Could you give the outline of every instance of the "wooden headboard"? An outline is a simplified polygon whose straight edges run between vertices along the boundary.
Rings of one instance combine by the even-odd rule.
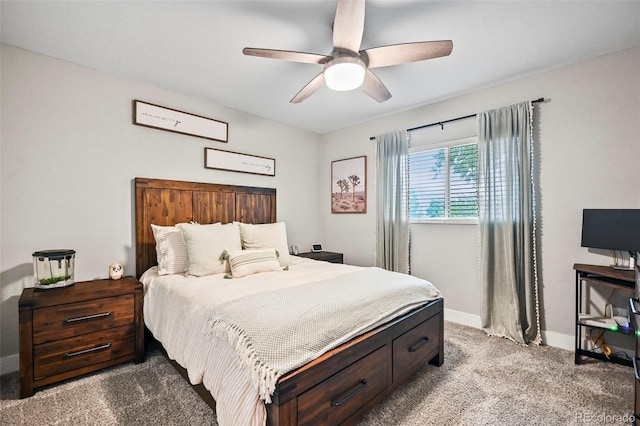
[[[226,223],[234,221],[257,224],[276,222],[276,189],[178,181],[143,178],[135,178],[135,222],[136,276],[140,277],[144,271],[157,264],[154,238],[150,224],[169,226],[179,223],[193,221],[203,224],[219,222]]]

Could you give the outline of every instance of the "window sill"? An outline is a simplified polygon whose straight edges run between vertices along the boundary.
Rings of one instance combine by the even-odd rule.
[[[470,219],[414,219],[410,220],[410,225],[415,224],[436,224],[459,225],[478,225],[479,223],[478,219],[468,218]]]

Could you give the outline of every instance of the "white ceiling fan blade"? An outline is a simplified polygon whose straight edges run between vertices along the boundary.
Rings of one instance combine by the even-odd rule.
[[[361,44],[364,29],[365,9],[365,0],[338,0],[336,12],[333,25],[333,43],[334,49],[348,50],[354,52],[358,52]]]
[[[387,100],[392,96],[386,87],[378,77],[369,69],[367,69],[365,75],[364,81],[361,87],[360,87],[363,92],[378,102],[383,102]]]
[[[324,84],[325,80],[324,77],[324,73],[320,73],[298,92],[290,101],[290,103],[300,103],[306,99],[316,91],[320,87]]]
[[[368,66],[374,68],[400,64],[425,60],[449,55],[452,51],[454,43],[450,40],[443,40],[439,41],[429,41],[408,43],[385,46],[368,49],[359,52],[364,58],[368,59]]]
[[[264,57],[267,58],[279,59],[296,62],[323,64],[332,58],[329,56],[324,55],[302,52],[270,49],[254,48],[245,47],[243,50],[243,54],[250,56]]]

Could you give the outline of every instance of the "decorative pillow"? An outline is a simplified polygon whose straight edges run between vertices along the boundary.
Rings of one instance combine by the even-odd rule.
[[[151,224],[151,226],[156,243],[156,250],[159,275],[176,274],[183,274],[187,270],[188,262],[187,250],[180,229],[174,226],[160,226]]]
[[[238,225],[233,223],[223,225],[219,223],[206,225],[188,224],[185,223],[176,225],[182,232],[184,239],[188,257],[188,262],[187,275],[202,276],[228,272],[229,268],[227,261],[222,256],[224,251],[229,249],[234,250],[241,250],[241,245],[240,234]]]
[[[274,248],[278,253],[278,259],[281,266],[289,266],[290,260],[286,231],[286,227],[284,221],[272,224],[240,224],[240,229],[242,240],[242,245],[244,249],[251,249]]]
[[[281,270],[282,268],[278,260],[275,249],[271,248],[267,249],[239,250],[228,250],[227,254],[233,278],[238,278],[257,273],[264,272]]]

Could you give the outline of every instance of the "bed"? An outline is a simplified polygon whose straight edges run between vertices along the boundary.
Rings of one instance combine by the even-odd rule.
[[[443,299],[438,297],[412,307],[380,325],[371,328],[314,359],[278,377],[268,403],[260,402],[255,410],[264,412],[254,423],[280,426],[310,424],[353,424],[427,363],[439,366],[444,362],[443,339]],[[221,363],[210,362],[208,367],[196,362],[196,367],[191,367],[188,360],[195,357],[186,351],[177,350],[161,331],[162,309],[171,309],[160,304],[161,297],[149,301],[146,295],[155,293],[153,289],[169,288],[162,277],[155,276],[157,269],[156,245],[151,225],[170,226],[180,223],[195,222],[205,224],[242,222],[248,224],[276,224],[276,189],[142,178],[135,178],[135,209],[136,263],[137,275],[145,285],[145,322],[150,331],[163,347],[173,365],[213,409],[217,406],[213,395],[218,395],[218,420],[223,424],[220,414],[221,397],[226,397],[225,383],[213,378],[210,369],[220,368]],[[300,277],[306,274],[325,274],[338,280],[368,273],[350,265],[332,265],[335,269],[327,270],[324,262],[293,258],[287,277]],[[203,313],[201,309],[191,307],[188,315],[182,315],[183,327],[200,331]],[[210,339],[209,343],[185,342],[183,346],[204,346],[212,344]],[[179,295],[166,293],[164,301],[179,300]],[[211,288],[204,281],[190,280],[203,288]],[[220,345],[219,351],[232,350],[230,345]],[[223,277],[216,277],[218,283],[226,283]],[[247,281],[258,280],[254,277],[248,277]]]

